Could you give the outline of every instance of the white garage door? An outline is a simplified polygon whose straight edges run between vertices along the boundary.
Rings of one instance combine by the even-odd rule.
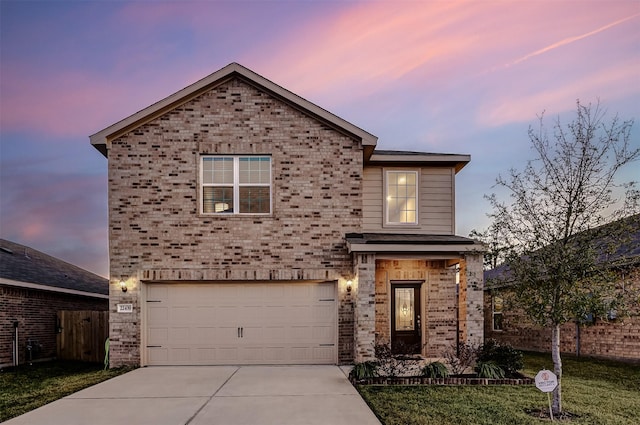
[[[257,283],[163,284],[151,283],[147,285],[146,318],[147,325],[146,342],[147,365],[271,364],[334,364],[337,360],[337,331],[336,286],[334,282],[318,283]]]

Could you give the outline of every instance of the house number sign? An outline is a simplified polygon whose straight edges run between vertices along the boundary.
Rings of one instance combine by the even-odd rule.
[[[133,313],[133,304],[117,304],[117,313]]]

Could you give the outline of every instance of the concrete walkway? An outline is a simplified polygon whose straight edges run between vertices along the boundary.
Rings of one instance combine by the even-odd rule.
[[[157,425],[246,425],[327,425],[381,424],[350,383],[341,369],[336,366],[192,366],[178,367],[151,367],[138,369],[86,389],[3,423],[7,425],[83,425],[142,424]]]

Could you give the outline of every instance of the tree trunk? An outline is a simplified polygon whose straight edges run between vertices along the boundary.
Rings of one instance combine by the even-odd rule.
[[[554,415],[562,412],[562,399],[561,388],[562,366],[562,362],[560,352],[560,324],[554,324],[552,331],[552,358],[554,366],[554,372],[557,377],[558,384],[553,393],[553,399],[552,408]]]

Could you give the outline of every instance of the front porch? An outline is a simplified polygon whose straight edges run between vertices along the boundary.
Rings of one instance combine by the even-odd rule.
[[[483,291],[482,246],[470,239],[453,236],[448,238],[438,237],[438,246],[425,242],[429,236],[423,236],[421,241],[413,240],[408,244],[371,243],[372,237],[362,244],[354,243],[362,241],[354,238],[348,239],[355,263],[354,331],[355,337],[354,357],[356,363],[375,359],[375,345],[387,344],[394,353],[418,354],[426,358],[441,358],[448,348],[459,342],[478,344],[483,343]]]

